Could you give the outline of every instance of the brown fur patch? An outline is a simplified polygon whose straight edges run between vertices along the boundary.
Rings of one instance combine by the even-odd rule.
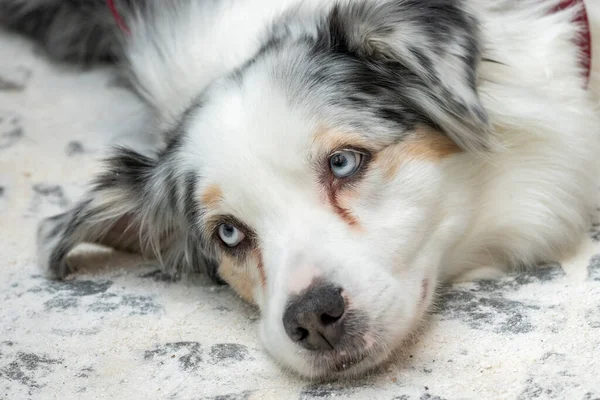
[[[229,257],[223,256],[220,263],[218,272],[220,277],[231,286],[232,289],[244,300],[253,304],[255,303],[254,294],[254,289],[256,283],[251,270],[255,266],[251,265],[242,266],[236,265],[235,261]]]
[[[350,203],[350,196],[345,193],[336,193],[330,200],[332,206],[337,214],[351,227],[358,230],[362,230],[361,229],[358,218],[343,204]]]
[[[209,209],[215,208],[222,199],[223,195],[221,188],[216,184],[210,184],[203,190],[200,196],[201,201],[203,206]]]
[[[256,249],[252,252],[253,256],[253,257],[256,261],[258,271],[260,276],[261,284],[263,288],[267,288],[266,287],[267,280],[262,257],[262,253],[261,253],[260,249]]]
[[[222,258],[218,271],[221,278],[228,283],[231,287],[241,298],[250,303],[255,304],[254,294],[255,290],[259,284],[262,289],[266,288],[267,279],[264,267],[262,256],[260,249],[254,249],[250,254],[246,262],[240,265],[233,259],[224,255]]]
[[[422,127],[417,129],[414,133],[399,143],[388,147],[375,155],[373,164],[383,172],[384,179],[390,181],[395,177],[401,165],[408,160],[425,160],[433,162],[438,162],[451,155],[461,152],[460,148],[446,136],[429,128]]]

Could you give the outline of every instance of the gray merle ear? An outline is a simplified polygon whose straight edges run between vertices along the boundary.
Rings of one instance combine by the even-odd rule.
[[[80,243],[96,243],[122,250],[141,253],[157,259],[162,263],[166,271],[177,277],[186,272],[199,271],[206,272],[217,282],[216,263],[202,245],[201,239],[194,228],[199,213],[195,200],[196,177],[192,172],[177,173],[169,150],[156,159],[125,149],[118,149],[109,160],[106,171],[97,178],[92,188],[81,202],[69,211],[42,221],[38,229],[38,261],[51,277],[61,279],[73,272],[67,261],[67,254]]]
[[[337,52],[343,52],[361,60],[390,84],[397,83],[397,96],[427,118],[435,127],[440,129],[465,150],[483,150],[489,147],[491,129],[486,112],[479,99],[476,86],[477,72],[481,57],[479,39],[480,35],[477,20],[463,8],[463,2],[459,0],[384,0],[380,1],[360,1],[336,6],[328,17],[327,26],[329,46]]]

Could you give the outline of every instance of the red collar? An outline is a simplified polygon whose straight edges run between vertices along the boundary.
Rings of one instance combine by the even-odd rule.
[[[125,22],[122,18],[115,4],[114,0],[106,0],[107,4],[116,23],[119,28],[120,29],[124,32],[128,34],[130,33],[130,32]]]
[[[585,4],[585,0],[564,0],[557,6],[556,11],[563,10],[581,3],[581,11],[577,16],[575,21],[581,24],[581,33],[576,43],[580,46],[582,54],[581,64],[584,69],[587,82],[589,82],[591,71],[592,58],[591,49],[592,40],[589,20]]]
[[[584,69],[587,82],[589,82],[591,71],[591,63],[592,59],[591,50],[591,42],[592,44],[591,31],[587,11],[584,0],[563,0],[557,7],[555,11],[563,10],[574,6],[578,3],[581,3],[581,11],[577,17],[576,22],[580,23],[582,27],[581,35],[578,39],[578,44],[581,48],[582,52],[582,58],[581,62]],[[126,33],[129,34],[130,32],[125,22],[120,15],[114,2],[114,0],[106,0],[109,8],[119,28]]]

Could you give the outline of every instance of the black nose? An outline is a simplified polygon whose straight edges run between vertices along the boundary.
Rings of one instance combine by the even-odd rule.
[[[295,298],[288,304],[283,317],[284,326],[289,337],[308,350],[332,350],[338,345],[343,335],[344,328],[343,319],[345,308],[345,303],[341,293],[341,289],[331,285],[317,284]]]

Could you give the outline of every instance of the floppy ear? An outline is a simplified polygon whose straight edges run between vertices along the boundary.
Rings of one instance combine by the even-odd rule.
[[[177,277],[186,272],[204,271],[217,281],[215,260],[203,248],[201,240],[194,228],[198,215],[198,207],[194,201],[196,178],[193,173],[177,173],[169,150],[155,160],[130,150],[121,148],[108,160],[108,168],[97,179],[85,198],[68,212],[45,219],[38,228],[38,261],[48,272],[51,277],[61,279],[74,272],[68,264],[66,256],[75,246],[83,242],[100,244],[127,251],[138,252],[158,259],[167,271]]]
[[[335,6],[327,21],[330,44],[334,50],[345,52],[364,61],[380,74],[388,74],[387,79],[391,82],[398,82],[398,93],[416,109],[465,150],[483,150],[489,147],[491,129],[486,112],[479,99],[477,91],[477,72],[481,56],[477,21],[463,7],[463,2],[458,0],[384,0],[355,2]]]

